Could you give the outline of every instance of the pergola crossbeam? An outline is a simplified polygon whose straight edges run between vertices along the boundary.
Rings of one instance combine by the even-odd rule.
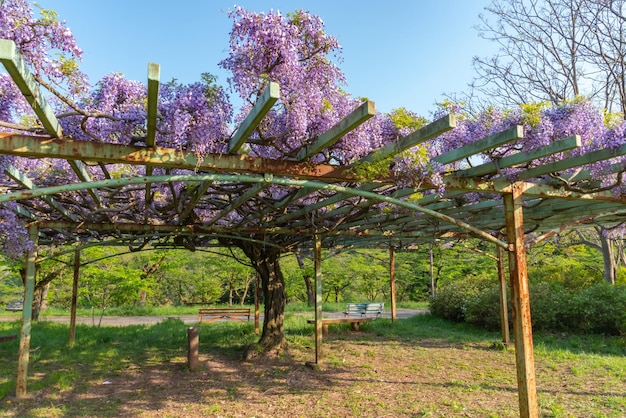
[[[278,84],[274,82],[269,82],[265,89],[246,118],[241,124],[229,142],[228,151],[230,154],[237,152],[243,145],[248,138],[254,131],[265,116],[280,97],[280,88]]]
[[[371,101],[365,101],[365,102],[327,131],[321,135],[311,144],[305,146],[296,156],[296,161],[302,161],[318,153],[324,149],[330,147],[342,137],[375,115],[375,104]]]
[[[28,176],[13,166],[11,164],[5,168],[4,172],[11,178],[18,183],[29,190],[36,190],[37,186],[33,182]],[[42,198],[46,203],[57,211],[65,217],[73,221],[77,221],[79,219],[74,214],[70,212],[64,207],[56,201],[53,197],[49,196],[43,196]]]
[[[581,143],[580,137],[575,135],[555,142],[547,146],[541,147],[531,151],[524,151],[498,159],[497,162],[488,162],[471,168],[456,172],[454,175],[458,177],[477,177],[496,173],[501,169],[513,167],[519,165],[528,163],[538,159],[547,157],[558,153],[568,151],[580,147]]]
[[[499,132],[472,143],[439,155],[432,159],[434,161],[441,164],[447,164],[464,159],[505,144],[523,138],[523,127],[518,125],[504,131]]]
[[[371,153],[359,160],[359,163],[368,162],[376,162],[400,153],[408,149],[418,145],[443,133],[452,129],[456,126],[456,118],[451,114],[443,117],[417,130],[393,143],[387,145]]]
[[[626,155],[626,143],[614,149],[610,148],[601,149],[577,156],[572,157],[526,170],[517,175],[519,180],[523,180],[535,178],[552,173],[560,173],[567,170],[610,159]]]
[[[198,171],[221,171],[259,173],[273,173],[279,175],[286,175],[303,178],[322,178],[328,180],[356,180],[349,168],[323,164],[270,159],[243,155],[211,154],[199,158],[193,153],[157,146],[149,148],[139,146],[48,138],[34,136],[0,133],[0,154],[4,154],[34,158],[56,158],[120,164],[141,165],[151,164],[165,169],[170,168]]]
[[[42,93],[37,83],[27,67],[14,41],[4,39],[0,39],[0,60],[28,103],[32,108],[48,134],[52,137],[58,138],[62,137],[62,129],[57,119]]]

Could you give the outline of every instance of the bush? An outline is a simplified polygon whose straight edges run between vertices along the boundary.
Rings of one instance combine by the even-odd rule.
[[[573,298],[571,320],[575,324],[578,332],[587,333],[617,335],[624,332],[626,305],[626,286],[615,286],[604,283],[599,283],[582,290]]]
[[[552,282],[530,283],[530,296],[531,318],[534,330],[553,332],[570,332],[586,334],[626,335],[626,286],[614,286],[603,283],[594,284],[586,288],[570,291],[563,284]],[[448,284],[440,289],[430,305],[431,313],[435,316],[454,322],[465,322],[491,330],[498,330],[500,326],[500,305],[498,285],[492,281],[473,278],[466,278]]]
[[[431,314],[438,317],[455,322],[464,322],[466,319],[466,313],[469,306],[474,303],[473,301],[489,284],[488,280],[471,277],[451,282],[438,289],[435,297],[431,300],[430,307]]]
[[[570,320],[571,314],[570,315],[572,295],[563,285],[553,282],[530,283],[530,296],[531,318],[534,330],[549,331],[571,331],[575,327]]]
[[[496,331],[501,329],[500,304],[500,292],[498,283],[485,288],[474,297],[467,301],[467,308],[465,313],[466,321],[476,326],[484,328],[489,330]],[[508,304],[509,312],[509,318],[511,318],[510,309],[510,304]]]

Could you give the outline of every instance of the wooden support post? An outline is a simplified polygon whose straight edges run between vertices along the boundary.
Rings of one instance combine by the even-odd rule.
[[[29,227],[30,240],[33,244],[33,248],[28,252],[25,275],[23,308],[22,313],[22,324],[20,336],[20,342],[18,354],[18,368],[16,384],[16,398],[22,399],[27,397],[27,378],[29,362],[30,342],[32,322],[32,311],[35,282],[36,263],[38,239],[38,226],[32,223]]]
[[[390,259],[389,263],[390,269],[390,282],[391,304],[391,317],[393,322],[395,322],[397,316],[396,307],[396,294],[395,271],[395,254],[394,247],[390,245],[389,249]]]
[[[535,377],[531,319],[525,245],[524,238],[522,200],[522,192],[519,184],[512,184],[512,193],[503,194],[505,208],[507,239],[509,246],[509,251],[508,255],[515,345],[518,387],[518,393],[520,409],[520,417],[527,418],[533,418],[538,417],[538,406]]]
[[[190,372],[196,369],[198,365],[199,361],[199,340],[198,327],[189,327],[187,335],[188,337],[188,365]]]
[[[503,343],[506,345],[510,345],[510,338],[508,318],[507,287],[506,275],[504,261],[504,250],[501,246],[496,246],[497,252],[497,267],[499,283],[500,299],[500,314],[502,338]]]
[[[260,284],[261,286],[260,277],[258,273],[256,275],[255,298],[255,314],[254,318],[255,322],[255,334],[258,335],[260,331]]]
[[[321,261],[321,240],[319,235],[315,235],[315,240],[314,256],[315,284],[315,359],[315,363],[318,364],[321,357],[322,333],[322,284]]]
[[[70,331],[69,338],[69,344],[71,348],[74,345],[75,341],[76,320],[77,314],[77,300],[78,282],[80,266],[80,250],[76,250],[74,254],[74,262],[73,281],[71,303]]]

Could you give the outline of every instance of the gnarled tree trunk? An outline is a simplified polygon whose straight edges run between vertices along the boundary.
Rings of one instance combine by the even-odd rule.
[[[251,358],[257,353],[276,353],[285,347],[286,343],[284,332],[284,311],[286,300],[285,281],[280,266],[280,250],[272,246],[266,246],[260,243],[245,241],[241,241],[237,243],[247,256],[261,279],[261,286],[265,302],[263,328],[259,342],[254,346],[249,348],[243,358]]]

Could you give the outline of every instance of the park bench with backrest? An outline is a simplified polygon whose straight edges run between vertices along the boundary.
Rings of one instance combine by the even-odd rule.
[[[382,315],[384,308],[384,303],[347,303],[346,308],[344,312],[345,317],[349,317],[351,315],[357,315],[361,317],[366,317],[370,315],[377,317],[379,317]]]
[[[239,321],[250,320],[250,308],[199,308],[199,323],[206,322],[211,322],[221,320],[232,320]]]

